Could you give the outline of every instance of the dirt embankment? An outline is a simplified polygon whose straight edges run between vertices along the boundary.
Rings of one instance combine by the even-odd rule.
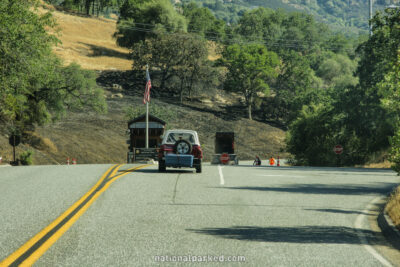
[[[25,143],[17,147],[17,156],[23,151],[30,149],[34,151],[34,164],[65,164],[67,158],[76,158],[78,163],[121,163],[126,162],[126,155],[128,151],[127,138],[127,120],[124,110],[127,106],[141,105],[142,97],[125,95],[121,93],[122,97],[110,98],[115,93],[108,91],[109,114],[99,115],[92,112],[70,113],[67,117],[56,123],[41,127],[37,127],[35,133],[30,133],[29,138],[26,138]],[[257,154],[263,159],[273,156],[286,156],[281,152],[284,146],[284,131],[267,124],[242,118],[226,119],[226,114],[217,110],[206,109],[202,110],[197,102],[186,102],[184,106],[178,106],[153,97],[151,105],[157,105],[166,109],[174,111],[175,117],[168,123],[167,128],[191,129],[197,130],[204,150],[205,160],[210,160],[214,150],[215,131],[236,131],[236,149],[240,159],[253,159]],[[5,133],[0,135],[0,155],[5,163],[12,160],[12,147],[8,145],[8,140]]]

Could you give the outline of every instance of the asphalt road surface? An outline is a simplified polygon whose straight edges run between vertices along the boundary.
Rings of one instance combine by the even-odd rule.
[[[183,265],[210,265],[223,263],[227,266],[390,266],[391,262],[374,249],[375,246],[388,246],[369,225],[366,217],[368,204],[380,197],[386,196],[400,181],[394,172],[388,170],[345,168],[268,167],[238,166],[220,166],[204,164],[202,174],[196,174],[192,169],[167,169],[167,173],[158,173],[157,166],[144,166],[140,169],[133,169],[140,165],[126,165],[120,166],[102,165],[12,167],[0,168],[0,267],[13,252],[16,258],[24,254],[16,251],[43,229],[47,229],[62,214],[80,203],[81,196],[88,196],[93,189],[92,198],[80,204],[83,208],[65,219],[64,231],[56,230],[47,234],[50,243],[43,242],[33,249],[42,252],[32,261],[37,266],[121,266],[176,265],[176,261]]]

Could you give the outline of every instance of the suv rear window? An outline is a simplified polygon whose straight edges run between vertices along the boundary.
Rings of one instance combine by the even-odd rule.
[[[170,133],[167,138],[166,141],[166,143],[174,144],[178,141],[181,140],[185,140],[192,144],[196,143],[195,142],[195,139],[193,135],[194,134],[186,133]]]

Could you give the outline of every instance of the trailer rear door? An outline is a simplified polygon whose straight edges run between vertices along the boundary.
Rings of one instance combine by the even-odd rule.
[[[215,153],[218,154],[226,153],[230,154],[234,154],[234,132],[218,132],[216,133],[215,144]]]

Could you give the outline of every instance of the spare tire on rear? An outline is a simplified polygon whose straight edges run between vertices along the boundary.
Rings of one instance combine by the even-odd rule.
[[[174,153],[179,154],[191,154],[192,150],[192,146],[188,141],[184,140],[179,140],[175,143],[174,148]]]

